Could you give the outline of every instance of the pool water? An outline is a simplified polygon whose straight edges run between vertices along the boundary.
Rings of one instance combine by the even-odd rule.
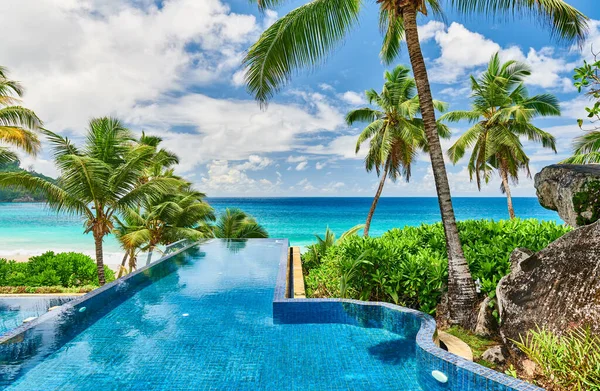
[[[215,240],[200,246],[199,251],[187,251],[172,258],[180,265],[174,271],[150,284],[141,287],[127,299],[98,319],[35,365],[20,372],[6,389],[13,390],[258,390],[390,390],[422,391],[416,379],[415,334],[404,335],[377,328],[365,328],[344,324],[275,324],[273,318],[273,297],[283,243],[273,240],[255,240],[233,244]]]
[[[32,317],[37,317],[47,312],[49,308],[61,305],[73,298],[68,296],[58,297],[35,297],[6,297],[0,298],[0,335],[23,324],[23,320]]]

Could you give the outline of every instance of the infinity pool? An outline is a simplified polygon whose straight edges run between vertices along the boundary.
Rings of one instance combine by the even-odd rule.
[[[403,335],[377,328],[365,328],[344,324],[275,324],[273,318],[273,295],[283,243],[269,240],[235,243],[214,241],[200,246],[199,250],[176,255],[177,268],[151,284],[146,284],[114,308],[97,312],[105,315],[89,321],[89,326],[71,337],[53,352],[28,367],[17,362],[13,371],[3,372],[8,390],[281,390],[421,390],[416,379],[415,335]]]
[[[0,298],[0,335],[21,325],[25,319],[32,317],[37,317],[47,312],[49,308],[61,305],[73,299],[73,297],[63,296],[65,297],[47,297],[34,296],[30,297],[6,297]]]

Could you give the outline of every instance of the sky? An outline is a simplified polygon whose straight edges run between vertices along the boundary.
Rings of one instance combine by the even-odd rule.
[[[343,118],[349,110],[366,105],[364,90],[381,89],[385,67],[378,58],[382,40],[378,27],[376,1],[365,0],[359,24],[336,50],[314,69],[298,72],[263,111],[244,88],[241,61],[245,52],[272,22],[307,1],[291,0],[280,8],[261,12],[247,0],[6,0],[0,1],[0,23],[5,33],[0,41],[0,64],[9,68],[11,78],[21,81],[27,90],[22,104],[38,113],[47,128],[80,142],[91,117],[110,116],[121,118],[136,134],[144,132],[161,136],[164,146],[178,154],[181,161],[177,171],[209,196],[264,197],[301,196],[373,196],[379,180],[374,172],[366,173],[362,153],[355,154],[356,138],[365,124],[348,127]],[[589,38],[582,49],[554,41],[546,28],[530,18],[497,21],[482,17],[457,15],[448,8],[445,22],[422,17],[419,21],[420,37],[435,98],[449,103],[451,110],[469,109],[468,76],[481,73],[492,55],[499,51],[501,58],[527,62],[534,70],[526,82],[531,94],[550,92],[561,100],[562,116],[535,120],[536,125],[557,137],[558,153],[526,142],[532,174],[569,156],[572,138],[581,134],[575,119],[584,117],[586,98],[578,94],[572,83],[573,69],[589,57],[592,45],[600,51],[600,8],[592,5],[598,0],[568,0],[591,18]],[[387,182],[383,196],[436,196],[429,158],[422,153],[414,163],[411,182]],[[465,160],[447,166],[453,196],[501,196],[497,175],[480,192],[469,178]],[[38,157],[22,156],[22,166],[53,176],[57,175],[47,143]],[[514,196],[535,196],[534,182],[523,173],[519,183],[512,191]],[[465,123],[452,124],[453,138],[442,142],[445,151],[469,125]],[[394,65],[410,64],[405,46]]]

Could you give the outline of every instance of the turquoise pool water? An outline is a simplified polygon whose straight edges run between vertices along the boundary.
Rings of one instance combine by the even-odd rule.
[[[0,300],[0,335],[23,324],[23,320],[32,317],[37,317],[45,313],[51,307],[60,305],[72,299],[72,297],[56,297],[52,298],[48,297],[2,297]]]
[[[366,328],[345,324],[276,324],[273,320],[273,297],[283,242],[274,240],[256,240],[233,244],[215,240],[200,246],[197,250],[184,252],[167,261],[178,266],[160,273],[149,283],[115,288],[114,301],[98,294],[96,301],[90,299],[85,312],[74,311],[73,317],[86,315],[74,326],[49,322],[55,326],[39,325],[43,332],[30,340],[51,347],[45,352],[32,353],[0,367],[0,383],[8,390],[241,390],[388,390],[423,391],[416,378],[415,329],[388,331],[378,328]],[[152,269],[139,277],[152,276]]]

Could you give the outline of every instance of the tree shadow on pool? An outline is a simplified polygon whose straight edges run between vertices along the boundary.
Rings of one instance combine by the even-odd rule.
[[[368,349],[369,354],[378,360],[384,363],[394,365],[399,365],[411,359],[415,354],[415,340],[399,339],[386,341],[370,347]]]

